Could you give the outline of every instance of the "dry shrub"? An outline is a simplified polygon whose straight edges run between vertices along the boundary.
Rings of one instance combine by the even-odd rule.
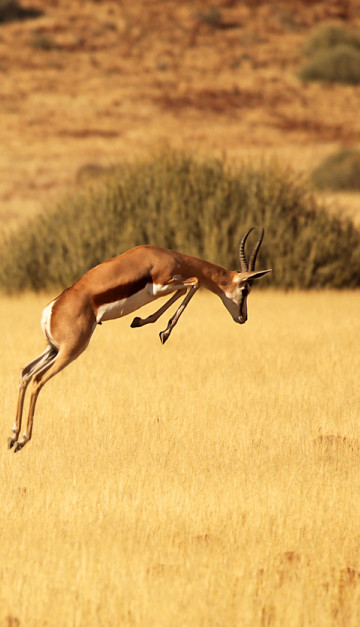
[[[323,81],[335,83],[349,84],[356,85],[360,83],[360,35],[355,31],[336,25],[328,24],[316,29],[305,43],[303,49],[304,54],[309,57],[309,61],[307,65],[300,69],[298,74],[301,79],[305,81]]]
[[[360,51],[346,45],[341,45],[329,50],[325,50],[317,54],[310,60],[308,64],[299,71],[299,77],[305,81],[314,81],[349,84],[356,85],[360,84]]]
[[[328,23],[330,24],[325,24],[313,30],[303,47],[304,54],[311,57],[321,51],[332,49],[338,46],[344,45],[349,46],[360,51],[360,36],[356,31],[347,29],[343,25]]]
[[[317,188],[322,189],[329,189],[337,191],[356,191],[360,190],[360,151],[348,149],[343,149],[326,158],[312,173],[312,181]]]
[[[271,284],[287,288],[334,287],[352,287],[360,285],[360,233],[352,223],[330,216],[320,208],[304,184],[290,172],[285,172],[272,163],[255,167],[247,163],[231,169],[220,160],[208,159],[201,162],[181,153],[162,153],[149,160],[120,166],[97,186],[88,186],[73,197],[65,198],[57,207],[37,217],[5,240],[0,248],[0,288],[6,291],[50,289],[66,286],[74,281],[91,267],[136,245],[153,244],[199,256],[233,269],[239,267],[238,244],[245,229],[253,225],[264,226],[266,233],[257,267],[272,267]]]

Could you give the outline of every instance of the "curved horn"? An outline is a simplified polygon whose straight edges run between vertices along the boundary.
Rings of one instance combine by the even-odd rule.
[[[261,230],[260,235],[256,244],[251,254],[249,261],[249,271],[254,271],[257,257],[264,235],[264,228],[261,228]]]
[[[246,272],[248,271],[248,263],[246,259],[245,252],[245,247],[246,241],[249,235],[254,229],[256,227],[251,227],[244,235],[241,240],[239,247],[239,254],[241,266],[241,271]]]

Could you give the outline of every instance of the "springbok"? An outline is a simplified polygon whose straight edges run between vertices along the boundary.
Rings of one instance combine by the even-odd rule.
[[[219,296],[235,322],[242,324],[247,321],[247,297],[254,281],[272,270],[255,271],[255,264],[264,234],[263,228],[248,261],[245,254],[245,243],[254,226],[245,233],[240,243],[239,252],[241,271],[229,271],[217,265],[188,255],[154,246],[139,246],[94,267],[47,305],[42,313],[41,326],[48,343],[46,350],[24,367],[21,372],[16,418],[8,444],[17,453],[31,439],[35,407],[39,393],[44,384],[79,356],[86,348],[97,325],[105,321],[122,317],[135,311],[157,298],[172,294],[171,298],[153,314],[144,319],[135,316],[130,327],[139,327],[156,321],[181,296],[186,295],[165,329],[160,334],[160,341],[164,344],[196,291],[202,286]],[[33,380],[26,429],[19,442],[25,394],[28,384]]]

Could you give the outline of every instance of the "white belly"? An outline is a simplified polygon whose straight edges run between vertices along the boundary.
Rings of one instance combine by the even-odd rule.
[[[135,294],[126,298],[99,306],[97,310],[96,319],[97,322],[120,318],[135,311],[145,305],[154,300],[154,295],[149,290],[147,286]]]

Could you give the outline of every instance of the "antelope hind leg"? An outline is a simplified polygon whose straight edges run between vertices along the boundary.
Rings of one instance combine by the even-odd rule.
[[[36,372],[44,367],[56,354],[56,349],[50,345],[45,349],[46,350],[28,364],[21,370],[16,417],[14,424],[11,430],[11,434],[7,441],[8,447],[10,449],[17,443],[21,427],[23,409],[25,394],[29,383]]]

